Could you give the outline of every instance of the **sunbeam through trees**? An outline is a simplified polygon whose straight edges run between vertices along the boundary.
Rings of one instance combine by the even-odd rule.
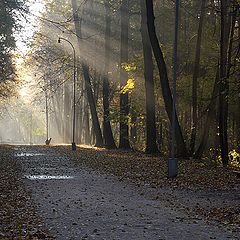
[[[10,165],[14,168],[14,174],[20,174],[18,164],[14,165],[15,147],[35,152],[46,152],[46,158],[53,155],[64,157],[60,161],[83,159],[85,166],[110,174],[114,174],[122,179],[138,180],[155,187],[164,186],[164,184],[186,188],[195,184],[201,188],[209,184],[213,189],[219,185],[224,186],[221,190],[226,189],[228,184],[235,187],[240,171],[240,0],[234,0],[95,0],[0,0],[0,144],[0,155],[11,157]],[[166,159],[176,159],[176,173],[173,178],[177,177],[177,166],[179,180],[167,179]],[[216,212],[221,215],[225,213],[216,206]],[[6,183],[11,184],[5,174]],[[68,151],[72,144],[73,153]],[[211,184],[211,170],[214,178]],[[201,215],[208,214],[204,209]],[[230,216],[232,211],[226,209]],[[50,157],[53,165],[55,160]],[[7,164],[5,157],[3,164]]]

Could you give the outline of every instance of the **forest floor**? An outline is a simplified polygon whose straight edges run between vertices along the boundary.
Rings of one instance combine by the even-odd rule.
[[[1,178],[0,187],[0,239],[132,239],[202,239],[239,239],[240,233],[240,179],[230,170],[213,166],[205,162],[199,162],[187,160],[179,160],[179,176],[175,179],[167,179],[167,160],[156,156],[151,156],[141,153],[82,147],[75,152],[71,151],[70,146],[55,146],[51,147],[39,146],[0,146],[0,174]]]

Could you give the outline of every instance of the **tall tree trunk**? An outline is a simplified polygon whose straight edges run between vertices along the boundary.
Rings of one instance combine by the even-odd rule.
[[[154,86],[153,71],[153,67],[152,50],[148,32],[147,25],[147,20],[146,5],[145,0],[140,0],[141,4],[141,32],[143,48],[144,62],[144,74],[145,78],[146,100],[146,150],[145,148],[146,153],[148,153],[152,154],[158,152],[158,148],[156,142],[156,124],[155,105]]]
[[[110,44],[111,24],[110,10],[109,3],[105,2],[106,17],[105,22],[106,22],[105,31],[105,62],[103,82],[103,105],[104,109],[103,128],[104,144],[106,148],[108,148],[112,149],[116,148],[116,145],[114,140],[110,122],[109,113],[109,92],[110,94],[109,87],[109,83],[108,76],[109,68],[110,48]]]
[[[77,119],[76,125],[77,133],[77,144],[81,144],[82,143],[82,139],[83,123],[83,98],[84,100],[83,91],[83,82],[81,78],[80,77],[80,67],[81,66],[77,65],[77,69],[78,75],[77,73],[79,86],[80,92],[80,94],[79,99],[77,103],[76,113]]]
[[[60,104],[58,108],[58,110],[60,114],[61,118],[60,116],[61,126],[61,135],[62,141],[60,142],[64,143],[64,136],[65,120],[64,105],[64,83],[61,87],[61,92],[59,98],[60,100],[61,98]]]
[[[158,142],[160,151],[162,151],[164,144],[164,135],[163,126],[163,122],[161,118],[160,122],[159,131],[159,138]]]
[[[239,94],[237,100],[237,109],[235,117],[236,116],[236,134],[237,150],[239,154],[240,152],[240,120],[239,122],[240,116],[240,94]],[[239,75],[238,90],[238,92],[240,92],[240,73]]]
[[[237,99],[237,103],[236,120],[236,127],[237,129],[236,134],[237,150],[239,154],[240,152],[240,120],[239,122],[240,116],[240,94],[239,94],[238,95]],[[237,85],[238,93],[239,93],[240,93],[240,72],[238,72],[238,78]],[[240,27],[238,27],[238,31],[237,36],[239,40],[240,38]],[[240,26],[240,20],[238,17],[238,26]],[[240,43],[238,43],[238,49],[240,49]],[[240,52],[238,52],[238,57],[240,54]]]
[[[195,150],[195,146],[197,129],[197,117],[198,119],[197,112],[197,105],[198,93],[197,89],[198,85],[198,78],[200,66],[201,45],[202,41],[202,35],[203,25],[205,13],[206,4],[206,0],[202,0],[201,6],[200,19],[199,18],[198,32],[196,46],[195,56],[194,69],[192,81],[192,120],[191,133],[190,148],[190,152],[191,156],[193,154]]]
[[[86,145],[90,145],[91,143],[90,125],[89,112],[89,107],[87,102],[85,102],[84,115],[84,142]]]
[[[210,128],[212,127],[214,119],[216,115],[216,109],[218,96],[219,88],[219,66],[217,66],[217,71],[215,80],[214,87],[212,94],[211,100],[208,107],[207,117],[206,120],[202,138],[199,146],[194,155],[193,154],[194,159],[201,159],[202,156],[206,148],[208,141]]]
[[[221,22],[220,57],[220,80],[219,89],[220,93],[219,100],[219,131],[220,145],[222,162],[223,166],[227,166],[229,161],[228,152],[228,104],[229,86],[228,75],[227,77],[228,71],[228,60],[229,42],[229,38],[231,25],[230,16],[230,0],[221,0]]]
[[[227,73],[227,77],[228,79],[231,75],[231,71],[233,66],[234,66],[233,61],[233,50],[235,46],[234,42],[236,41],[234,38],[234,36],[238,34],[238,39],[237,37],[238,43],[240,40],[240,34],[239,36],[240,30],[238,26],[238,30],[237,34],[235,34],[237,15],[238,13],[239,15],[239,6],[237,5],[232,7],[234,8],[233,9],[231,15],[231,27],[229,36],[229,40],[228,59]],[[240,105],[238,103],[237,105],[238,109],[237,107],[235,114],[232,115],[233,126],[232,129],[233,134],[232,137],[233,139],[237,139],[234,137],[237,136],[238,131],[240,131],[238,128],[235,128],[235,125],[240,125],[240,124],[238,124],[240,118],[239,117],[237,121],[235,115],[240,115],[238,113]],[[239,145],[240,141],[237,141],[237,151],[239,151],[240,147]],[[239,57],[239,51],[234,58],[236,58],[235,59]],[[239,80],[240,75],[239,72],[237,76]],[[238,45],[238,50],[240,45],[240,43],[239,42]],[[239,84],[238,87],[239,89]]]
[[[131,122],[130,135],[131,145],[133,149],[136,149],[137,137],[138,137],[137,130],[137,113],[135,109],[133,108],[135,107],[131,107],[130,111],[131,117]]]
[[[93,126],[94,133],[95,131],[96,141],[95,146],[100,147],[104,146],[103,145],[103,140],[100,126],[99,121],[97,114],[95,100],[93,94],[92,89],[89,72],[89,68],[87,64],[86,63],[82,63],[83,74],[84,76],[86,87],[87,96],[89,104],[91,114],[92,118]]]
[[[127,63],[128,63],[128,50],[129,20],[129,0],[122,0],[121,7],[121,39],[120,60],[120,64],[121,68],[120,73],[120,84],[121,90],[127,83],[128,77],[128,73],[123,69],[122,64]],[[128,92],[124,92],[126,93],[121,92],[120,95],[120,131],[119,148],[126,149],[130,149],[129,136],[129,122],[128,118],[129,112],[129,101]]]
[[[70,106],[71,102],[69,94],[69,89],[67,83],[64,83],[64,143],[69,143],[71,142],[70,137],[71,122],[70,119]]]
[[[54,117],[56,123],[57,131],[59,136],[62,136],[62,126],[63,122],[61,116],[60,118],[62,111],[60,108],[61,105],[60,104],[61,97],[59,93],[55,93],[53,97],[52,98],[52,102]],[[59,142],[60,142],[58,138],[57,140]]]
[[[96,109],[96,105],[94,99],[89,72],[89,67],[84,59],[81,60],[81,65],[83,72],[87,94],[89,104],[91,113],[94,130],[96,137],[96,146],[99,147],[103,146],[103,141],[102,134]],[[78,8],[76,0],[71,0],[72,4],[72,7],[74,22],[76,33],[78,37],[78,46],[81,53],[81,43],[82,45],[81,39],[82,35],[81,32],[81,28],[80,19],[78,15]]]
[[[165,108],[170,122],[172,125],[172,115],[173,101],[168,79],[166,63],[165,62],[162,51],[159,44],[155,29],[154,20],[153,4],[153,0],[144,0],[146,1],[147,11],[147,21],[148,29],[150,40],[155,58],[157,63],[158,68],[160,77],[162,92],[165,105]],[[180,125],[178,119],[177,113],[175,111],[176,123],[176,134],[177,152],[177,156],[180,157],[187,157],[189,156],[183,137]]]

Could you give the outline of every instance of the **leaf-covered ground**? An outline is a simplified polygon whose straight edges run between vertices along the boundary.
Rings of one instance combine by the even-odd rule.
[[[129,152],[117,150],[110,150],[95,148],[78,148],[76,152],[72,152],[70,146],[55,146],[51,148],[63,155],[74,160],[77,166],[87,168],[93,169],[100,172],[117,176],[120,181],[128,181],[133,183],[141,189],[148,189],[142,193],[148,197],[161,201],[165,201],[167,205],[182,209],[190,214],[209,220],[216,220],[224,224],[232,231],[240,232],[240,211],[239,202],[240,198],[239,187],[239,178],[230,170],[219,167],[212,166],[204,162],[200,162],[187,160],[179,160],[179,173],[177,178],[172,180],[167,178],[167,160],[157,156],[151,156],[137,152]],[[51,239],[40,218],[36,213],[34,206],[31,199],[31,194],[25,190],[22,180],[21,167],[14,157],[14,147],[6,146],[0,146],[0,174],[1,178],[0,187],[0,239]],[[158,189],[164,189],[166,196],[158,193]],[[37,148],[28,146],[26,149]],[[43,145],[38,147],[42,149]],[[45,147],[47,153],[48,147]]]
[[[14,157],[14,152],[12,147],[6,146],[1,146],[0,149],[0,179],[1,177],[0,186],[0,239],[36,239],[52,239],[49,235],[47,231],[44,227],[42,221],[36,213],[34,206],[30,198],[30,193],[26,191],[23,184],[21,180],[21,167]]]
[[[240,180],[238,176],[229,169],[213,166],[207,162],[203,162],[190,160],[179,160],[178,165],[178,177],[174,179],[167,179],[167,160],[158,156],[150,156],[143,153],[114,150],[109,150],[97,148],[82,148],[75,152],[71,152],[70,147],[65,147],[57,147],[58,151],[61,151],[65,154],[69,155],[79,164],[106,173],[115,175],[121,180],[128,180],[135,183],[138,186],[148,185],[152,188],[166,188],[184,192],[184,200],[178,204],[185,205],[185,209],[200,215],[208,220],[216,220],[228,226],[232,227],[236,231],[240,230]],[[201,202],[189,203],[191,195],[193,198],[200,195],[207,201]],[[171,199],[172,204],[177,204],[178,195]],[[200,196],[198,200],[202,197]]]
[[[205,162],[190,160],[178,160],[178,177],[172,180],[167,178],[167,160],[159,156],[153,156],[138,152],[129,151],[111,150],[96,148],[81,148],[76,153],[71,151],[69,147],[58,147],[57,148],[65,152],[80,163],[87,166],[116,175],[123,179],[130,179],[136,182],[147,182],[154,186],[164,186],[169,185],[175,188],[199,189],[226,190],[237,188],[239,187],[239,180],[236,174],[233,173],[232,170],[221,167],[216,167]]]

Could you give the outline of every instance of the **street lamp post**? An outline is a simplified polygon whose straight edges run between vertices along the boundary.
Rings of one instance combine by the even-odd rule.
[[[73,50],[73,58],[74,64],[73,69],[74,67],[73,80],[73,120],[72,137],[72,150],[75,151],[76,151],[75,134],[75,127],[76,111],[76,80],[76,54],[75,49],[72,43],[67,39],[60,37],[59,36],[58,43],[60,43],[62,39],[63,40],[69,43],[71,46]]]
[[[176,0],[175,5],[176,6],[175,13],[175,32],[174,43],[173,62],[173,98],[172,113],[172,117],[171,136],[171,157],[168,161],[168,177],[171,178],[175,178],[177,175],[177,160],[175,154],[176,150],[175,146],[176,140],[175,132],[176,134],[176,90],[177,70],[177,59],[178,45],[178,41],[179,21],[179,12],[180,4],[179,0]]]

